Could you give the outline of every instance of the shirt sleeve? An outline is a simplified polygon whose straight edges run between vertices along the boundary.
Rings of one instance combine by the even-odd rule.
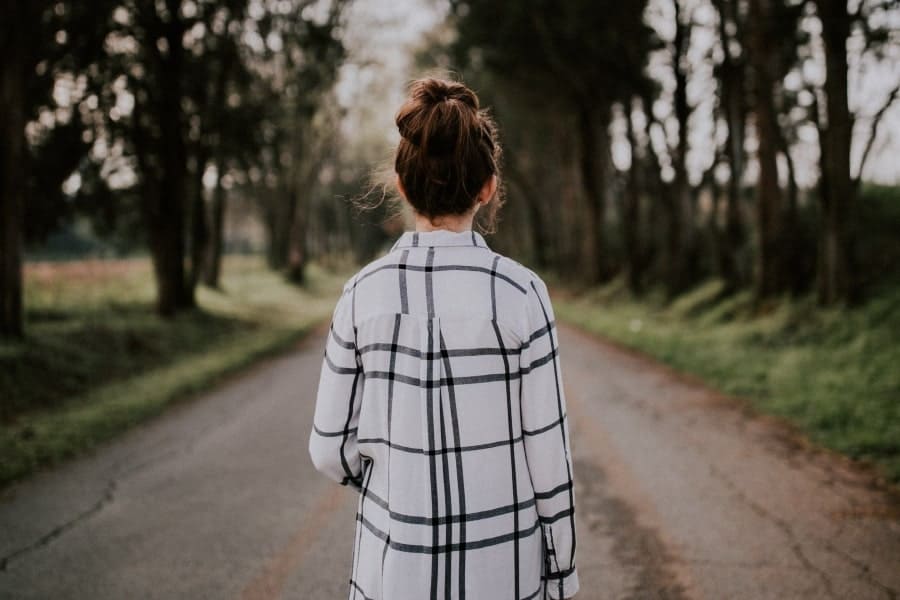
[[[346,286],[334,310],[327,337],[317,392],[313,427],[309,441],[309,452],[313,463],[318,470],[339,483],[360,489],[362,476],[357,434],[364,378],[361,358],[357,350],[353,312],[354,290],[352,286]]]
[[[528,314],[529,332],[523,342],[520,358],[522,419],[525,454],[535,493],[536,505],[545,543],[545,580],[550,597],[554,599],[570,598],[578,591],[579,585],[575,562],[576,533],[575,527],[573,475],[565,397],[560,366],[555,319],[546,286],[540,278],[535,278],[528,287]]]

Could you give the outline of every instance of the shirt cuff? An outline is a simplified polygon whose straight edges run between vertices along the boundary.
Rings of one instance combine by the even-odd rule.
[[[576,568],[572,568],[571,570],[546,576],[546,586],[550,598],[554,600],[563,600],[574,597],[579,589],[579,582]]]

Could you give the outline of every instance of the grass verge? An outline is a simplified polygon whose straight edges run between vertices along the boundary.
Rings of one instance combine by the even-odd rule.
[[[629,297],[620,281],[576,295],[562,293],[553,300],[559,318],[641,351],[677,369],[697,376],[727,394],[747,398],[761,411],[781,416],[802,428],[813,441],[852,457],[870,462],[892,483],[900,483],[900,338],[900,287],[885,288],[861,307],[848,310],[818,308],[812,299],[783,299],[762,310],[755,308],[748,293],[720,299],[720,283],[709,282],[667,304],[658,296],[639,301]]]
[[[79,453],[164,410],[169,405],[213,385],[216,381],[264,356],[283,350],[328,316],[344,279],[311,266],[308,284],[301,288],[289,284],[254,257],[227,257],[221,291],[198,288],[198,310],[186,312],[167,322],[153,314],[153,283],[148,260],[28,265],[26,271],[27,341],[0,344],[0,409],[0,486]]]

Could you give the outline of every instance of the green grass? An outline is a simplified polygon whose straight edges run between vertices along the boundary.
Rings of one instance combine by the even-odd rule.
[[[618,282],[574,296],[564,294],[553,301],[557,314],[562,319],[646,353],[682,371],[694,374],[723,392],[748,399],[761,411],[784,417],[804,430],[813,441],[852,457],[871,461],[892,483],[900,483],[900,286],[883,289],[863,306],[849,310],[818,308],[812,299],[784,299],[760,310],[745,293],[720,300],[718,282],[707,283],[667,304],[658,295],[636,302]]]
[[[287,348],[317,323],[327,319],[344,278],[310,266],[308,284],[302,288],[290,285],[255,258],[227,257],[221,291],[198,288],[199,309],[166,321],[153,314],[153,284],[149,262],[143,259],[30,265],[26,270],[27,341],[0,344],[0,486],[83,451],[164,410],[166,406],[208,388],[218,380],[261,357]]]

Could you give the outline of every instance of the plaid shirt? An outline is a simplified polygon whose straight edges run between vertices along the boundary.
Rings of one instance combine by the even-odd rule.
[[[533,271],[491,250],[477,231],[404,232],[388,254],[364,267],[346,283],[334,312],[322,366],[309,449],[316,468],[338,482],[360,491],[349,598],[394,600],[457,599],[477,600],[567,598],[576,594],[574,498],[572,463],[554,316],[545,284]]]

